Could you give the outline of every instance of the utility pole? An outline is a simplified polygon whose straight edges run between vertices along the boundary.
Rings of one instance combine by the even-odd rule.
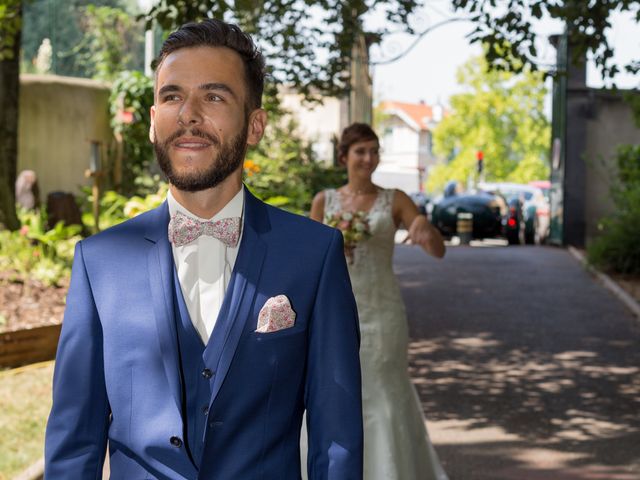
[[[373,119],[372,108],[373,99],[372,88],[372,79],[369,70],[369,48],[364,33],[360,32],[352,48],[350,79],[349,116],[349,123],[359,122],[371,124]]]
[[[151,77],[153,76],[153,69],[151,68],[151,64],[155,56],[155,41],[153,27],[145,31],[144,67],[144,72],[146,76]],[[138,5],[143,12],[148,12],[151,8],[157,4],[159,0],[138,0]]]

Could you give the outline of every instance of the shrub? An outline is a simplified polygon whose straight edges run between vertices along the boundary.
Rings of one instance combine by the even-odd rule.
[[[121,169],[122,176],[120,184],[115,186],[125,195],[132,195],[139,192],[142,185],[135,183],[138,177],[148,175],[153,159],[153,149],[149,140],[150,108],[153,104],[153,79],[146,77],[143,73],[135,71],[124,71],[119,74],[113,84],[110,99],[111,124],[115,135],[122,148]]]
[[[48,286],[60,286],[70,275],[75,245],[81,238],[82,227],[78,225],[66,225],[60,221],[51,229],[47,229],[47,216],[45,212],[20,211],[19,216],[22,226],[20,230],[13,232],[6,230],[0,230],[0,271],[9,272],[10,281],[25,282],[30,278],[39,281]],[[106,191],[100,201],[100,227],[104,229],[124,221],[159,205],[166,198],[167,184],[162,184],[155,193],[141,197],[136,196],[128,198],[113,191]],[[91,189],[85,190],[83,221],[90,231],[95,233],[94,219],[91,210]]]
[[[110,190],[104,192],[100,198],[100,206],[99,227],[102,230],[123,222],[144,212],[160,205],[166,197],[168,188],[168,184],[160,181],[154,192],[143,196],[135,195],[129,198],[117,192]],[[92,210],[93,197],[91,188],[85,187],[83,190],[84,195],[81,201],[83,210],[82,221],[89,229],[93,234],[97,231]]]
[[[12,281],[24,282],[29,278],[39,281],[48,286],[60,285],[64,279],[69,278],[75,244],[81,239],[80,232],[82,227],[75,225],[67,226],[60,222],[52,229],[46,231],[46,213],[20,211],[19,215],[22,225],[21,229],[15,232],[5,231],[0,231],[0,270],[11,272]]]
[[[245,182],[252,192],[261,199],[271,204],[299,214],[308,214],[314,194],[325,188],[338,186],[346,182],[346,169],[336,167],[328,167],[315,161],[311,146],[295,135],[296,124],[292,121],[285,124],[274,121],[258,147],[248,153],[244,166]]]
[[[618,150],[617,156],[618,178],[616,183],[612,188],[612,195],[616,209],[613,214],[603,219],[600,225],[602,234],[589,245],[587,252],[589,262],[598,267],[618,273],[625,274],[640,274],[640,209],[640,145],[635,146],[621,146]]]

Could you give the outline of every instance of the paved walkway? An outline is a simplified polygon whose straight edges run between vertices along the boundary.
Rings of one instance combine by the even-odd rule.
[[[550,247],[451,247],[443,261],[432,260],[415,247],[398,246],[394,264],[405,296],[413,340],[410,351],[411,369],[427,415],[430,433],[451,480],[538,480],[576,480],[581,479],[640,480],[640,321],[620,301],[593,279],[566,250]]]

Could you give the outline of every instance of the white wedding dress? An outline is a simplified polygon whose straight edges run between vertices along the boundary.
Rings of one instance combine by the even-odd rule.
[[[447,476],[441,466],[427,433],[425,421],[416,391],[409,378],[407,357],[408,339],[408,327],[405,310],[397,281],[392,268],[392,260],[396,228],[392,216],[392,202],[395,191],[383,189],[379,193],[368,215],[371,236],[356,247],[349,270],[359,315],[361,338],[360,353],[363,389],[364,455],[364,480],[447,480]],[[325,218],[342,210],[339,193],[335,190],[325,190]],[[306,478],[306,455],[303,454],[303,478]],[[306,444],[306,432],[303,427],[303,449]]]

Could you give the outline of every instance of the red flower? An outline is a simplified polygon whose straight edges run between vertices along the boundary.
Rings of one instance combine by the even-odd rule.
[[[133,112],[132,112],[128,110],[119,110],[117,113],[116,117],[119,122],[125,124],[129,124],[133,123],[134,119],[134,117]]]

